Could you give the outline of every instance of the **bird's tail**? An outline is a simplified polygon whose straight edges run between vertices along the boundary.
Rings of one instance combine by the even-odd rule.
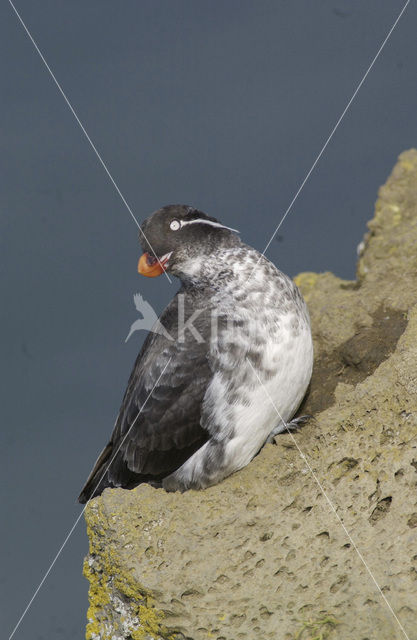
[[[84,504],[89,500],[96,496],[101,494],[102,492],[109,484],[106,478],[107,474],[106,471],[106,467],[112,454],[113,446],[112,442],[109,442],[99,456],[77,500],[82,504]]]

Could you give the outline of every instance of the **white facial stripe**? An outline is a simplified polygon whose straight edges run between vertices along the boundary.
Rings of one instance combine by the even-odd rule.
[[[215,227],[227,229],[237,233],[241,233],[238,230],[234,229],[213,221],[202,219],[193,219],[195,220],[186,221],[182,220],[180,221],[181,227],[181,228],[186,225],[199,223],[204,224],[206,224]]]
[[[172,254],[172,250],[171,252],[165,254],[159,258],[158,257],[158,262],[163,265],[167,262]]]

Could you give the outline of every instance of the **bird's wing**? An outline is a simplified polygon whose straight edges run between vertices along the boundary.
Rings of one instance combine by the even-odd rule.
[[[164,335],[153,333],[148,334],[131,374],[116,423],[104,458],[100,457],[90,476],[90,487],[86,486],[80,498],[98,493],[106,486],[127,486],[142,480],[164,477],[176,469],[208,439],[208,434],[200,425],[201,407],[205,392],[213,375],[208,360],[210,333],[210,317],[206,308],[193,323],[204,341],[198,342],[188,329],[181,338],[170,341]],[[171,335],[178,336],[178,305],[176,296],[160,317],[163,325],[170,328]],[[185,303],[186,314],[191,315],[195,309]],[[92,485],[95,480],[100,486],[96,491]],[[99,481],[104,472],[103,481]]]
[[[142,313],[142,307],[144,303],[144,300],[140,293],[136,293],[133,297],[134,299],[134,303],[137,310],[141,313]]]

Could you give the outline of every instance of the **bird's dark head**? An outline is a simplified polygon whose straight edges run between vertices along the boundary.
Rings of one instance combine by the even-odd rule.
[[[184,205],[168,205],[158,210],[142,223],[140,233],[140,242],[144,252],[139,261],[138,272],[151,278],[160,275],[165,270],[184,279],[198,277],[199,271],[203,270],[205,264],[209,259],[212,264],[215,253],[224,248],[236,246],[241,244],[236,231],[224,225],[217,220],[192,207]]]

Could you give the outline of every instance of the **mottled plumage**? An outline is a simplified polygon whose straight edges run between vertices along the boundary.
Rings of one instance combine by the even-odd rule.
[[[313,355],[309,316],[304,300],[293,282],[257,251],[241,242],[238,236],[215,220],[196,210],[182,205],[172,205],[155,212],[143,225],[142,247],[151,257],[164,258],[166,270],[181,279],[181,288],[160,317],[160,321],[174,340],[158,333],[149,334],[134,365],[110,441],[97,462],[79,498],[82,503],[109,486],[133,487],[141,482],[161,483],[168,491],[207,487],[247,464],[261,448],[272,432],[277,433],[284,428],[276,409],[285,423],[292,418],[304,395],[311,376]]]

